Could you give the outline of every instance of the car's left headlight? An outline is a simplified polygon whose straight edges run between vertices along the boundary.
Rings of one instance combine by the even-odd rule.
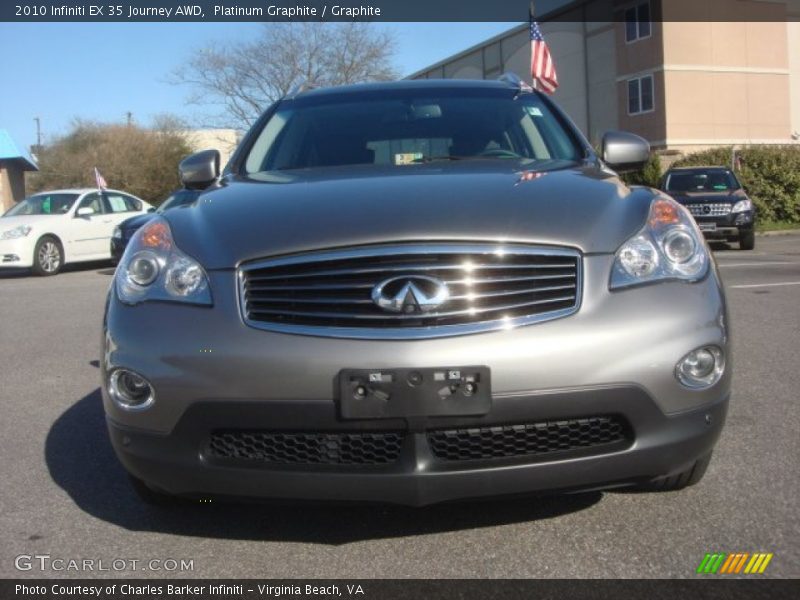
[[[696,281],[703,278],[707,272],[710,261],[704,240],[693,218],[686,209],[673,200],[665,197],[658,197],[652,202],[646,224],[643,228],[621,246],[617,252],[610,278],[610,290],[670,279]]]
[[[212,305],[212,300],[208,278],[204,270],[200,264],[176,247],[168,222],[159,216],[148,223],[136,232],[131,240],[115,273],[116,294],[123,303],[134,305],[149,300],[170,301],[204,305]]]
[[[32,231],[32,227],[27,225],[19,225],[19,226],[3,231],[0,235],[0,240],[5,240],[16,239],[28,236],[31,231]]]
[[[731,212],[733,213],[744,212],[753,210],[753,205],[751,199],[744,199],[735,203],[732,208]]]

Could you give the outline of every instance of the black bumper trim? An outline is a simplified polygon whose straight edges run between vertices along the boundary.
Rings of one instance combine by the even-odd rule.
[[[340,421],[333,401],[203,401],[190,407],[169,435],[148,434],[107,421],[113,447],[126,469],[135,476],[168,493],[193,497],[226,496],[261,498],[374,501],[414,505],[422,505],[458,499],[534,492],[608,488],[638,483],[685,470],[713,448],[724,424],[728,401],[726,397],[704,408],[671,416],[665,415],[643,389],[633,385],[494,398],[491,413],[480,417],[420,417],[409,419],[380,419],[356,422]],[[479,427],[510,423],[577,418],[598,414],[620,414],[631,427],[633,442],[623,449],[568,457],[559,454],[534,460],[445,462],[435,460],[425,436],[429,429]],[[372,432],[403,429],[408,432],[399,461],[390,465],[339,466],[329,465],[281,465],[255,468],[215,464],[205,459],[203,450],[212,431],[223,429],[251,429],[255,427],[299,431]]]

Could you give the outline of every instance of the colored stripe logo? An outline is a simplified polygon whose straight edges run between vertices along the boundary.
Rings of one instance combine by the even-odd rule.
[[[739,553],[706,553],[703,559],[697,568],[696,573],[701,574],[763,574],[773,557],[773,553],[753,553],[741,552]]]

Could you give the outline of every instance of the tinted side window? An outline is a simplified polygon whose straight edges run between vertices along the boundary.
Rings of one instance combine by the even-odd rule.
[[[142,203],[137,199],[126,195],[122,195],[123,199],[125,202],[128,211],[140,211],[142,208]]]
[[[118,193],[105,193],[104,195],[106,211],[112,213],[131,212],[141,210],[141,202],[136,199],[126,195]]]
[[[89,207],[93,209],[96,214],[100,214],[104,212],[103,205],[99,193],[94,192],[86,195],[81,201],[78,208],[82,208]]]

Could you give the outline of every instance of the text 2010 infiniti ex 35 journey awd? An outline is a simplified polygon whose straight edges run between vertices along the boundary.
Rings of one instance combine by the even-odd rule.
[[[409,81],[299,91],[274,103],[251,129],[220,176],[218,154],[211,150],[188,157],[180,167],[185,185],[208,188],[192,206],[156,217],[134,235],[116,271],[104,319],[103,399],[113,447],[143,498],[155,501],[175,496],[378,501],[415,505],[516,493],[638,487],[668,491],[700,481],[724,422],[732,378],[725,301],[714,262],[689,212],[669,197],[651,188],[625,186],[613,171],[642,165],[650,150],[645,140],[626,133],[606,133],[599,156],[553,101],[509,77],[499,81]]]

